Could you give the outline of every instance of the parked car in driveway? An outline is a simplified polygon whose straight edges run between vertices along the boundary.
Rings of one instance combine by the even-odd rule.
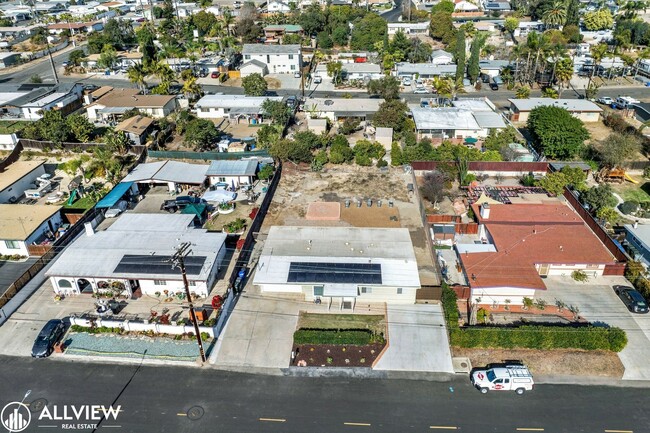
[[[160,210],[164,210],[171,213],[175,212],[180,209],[184,208],[190,204],[204,204],[208,202],[198,197],[186,196],[179,196],[174,199],[169,200],[165,200],[161,206]]]
[[[52,353],[54,346],[61,338],[65,330],[65,326],[62,320],[58,319],[54,319],[47,322],[46,324],[39,333],[34,343],[31,354],[32,357],[39,358],[47,357]]]
[[[649,312],[648,304],[640,293],[631,287],[627,286],[616,285],[614,288],[615,292],[623,302],[627,306],[628,310],[634,313],[644,314]]]
[[[211,74],[211,78],[215,79],[218,78],[219,78],[220,74],[221,73],[217,71],[213,71]]]

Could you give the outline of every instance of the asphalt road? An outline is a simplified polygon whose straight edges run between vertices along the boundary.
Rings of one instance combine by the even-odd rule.
[[[650,393],[647,389],[592,386],[538,385],[535,390],[520,397],[508,391],[483,395],[471,387],[466,376],[444,382],[362,379],[276,377],[229,373],[206,368],[126,366],[0,357],[0,408],[12,401],[20,401],[27,390],[32,390],[25,402],[30,404],[33,419],[26,432],[60,431],[63,422],[72,424],[87,423],[85,417],[78,421],[38,420],[43,402],[51,414],[62,413],[64,405],[119,405],[121,410],[117,418],[101,421],[96,431],[153,432],[191,432],[206,431],[222,433],[261,432],[306,433],[331,432],[414,432],[459,430],[471,433],[533,431],[578,433],[613,432],[650,432]],[[93,431],[93,428],[77,428],[76,431]]]

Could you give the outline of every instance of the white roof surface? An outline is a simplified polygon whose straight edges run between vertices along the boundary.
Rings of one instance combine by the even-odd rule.
[[[146,181],[171,182],[193,184],[199,184],[204,182],[209,165],[192,164],[176,161],[160,161],[156,162],[140,164],[133,169],[121,182],[144,182]]]
[[[439,129],[466,130],[477,130],[481,128],[475,119],[472,111],[452,107],[430,108],[420,108],[418,107],[411,110],[416,125],[416,129],[420,130]]]
[[[348,113],[352,112],[367,113],[374,113],[379,110],[379,105],[384,101],[383,99],[365,98],[355,98],[351,99],[341,98],[308,98],[304,104],[304,111],[313,110],[317,112],[344,112]]]
[[[382,285],[392,287],[420,287],[420,283],[416,259],[408,229],[404,228],[367,228],[345,227],[303,227],[273,226],[270,230],[256,269],[254,284],[287,284],[290,262],[331,263],[369,263],[381,265]],[[352,286],[356,288],[356,284],[347,284]]]
[[[463,98],[452,101],[452,105],[457,108],[461,108],[471,110],[474,112],[483,111],[493,112],[493,109],[486,100],[485,98]]]
[[[480,127],[485,129],[500,128],[506,128],[506,125],[501,115],[497,113],[493,112],[480,111],[478,112],[473,112],[473,116]]]
[[[196,103],[196,107],[205,108],[261,108],[261,107],[265,100],[282,101],[283,97],[257,97],[237,95],[206,95]]]
[[[195,215],[135,214],[127,212],[119,217],[117,221],[105,231],[98,232],[91,236],[83,234],[65,249],[56,260],[46,274],[48,276],[60,276],[94,278],[136,278],[178,280],[182,279],[180,272],[159,274],[114,273],[115,269],[125,255],[150,255],[168,256],[172,255],[176,246],[183,242],[191,242],[192,256],[206,256],[206,260],[199,274],[190,276],[191,280],[206,281],[216,261],[220,249],[224,246],[226,235],[205,230],[189,227]]]
[[[587,100],[573,99],[562,99],[540,98],[529,98],[527,99],[509,99],[509,102],[520,111],[530,111],[535,108],[543,106],[554,106],[563,108],[569,111],[588,112],[601,112],[603,111],[599,106],[592,102]]]

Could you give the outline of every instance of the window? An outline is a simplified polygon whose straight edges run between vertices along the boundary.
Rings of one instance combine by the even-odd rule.
[[[59,280],[58,281],[58,287],[61,288],[71,288],[72,286],[71,282],[69,280],[65,279],[61,279]]]
[[[251,58],[251,56],[249,55],[245,55],[244,58],[246,60],[250,60]]]
[[[188,286],[196,286],[196,282],[194,281],[189,281],[188,284]]]
[[[18,241],[12,240],[5,240],[5,242],[6,248],[11,249],[18,249],[20,248],[19,243]]]
[[[370,287],[361,287],[360,290],[362,294],[371,294],[372,292],[372,288]]]
[[[220,182],[226,182],[226,178],[224,177],[219,177],[218,180]]]
[[[295,70],[295,65],[290,65],[290,68],[292,71]]]
[[[401,288],[397,288],[397,294],[400,295],[403,293],[403,289]]]
[[[294,59],[294,55],[290,54],[291,55],[288,55],[289,60],[293,60]]]
[[[166,281],[162,280],[154,280],[154,285],[161,286],[162,286],[166,285]]]
[[[322,286],[313,286],[313,296],[323,296],[324,292],[324,286],[320,285]]]

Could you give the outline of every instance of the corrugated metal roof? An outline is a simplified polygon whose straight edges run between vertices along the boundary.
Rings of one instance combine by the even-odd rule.
[[[217,176],[221,175],[228,176],[254,176],[257,170],[258,162],[254,160],[220,160],[218,161],[212,161],[206,173],[209,176]]]
[[[412,114],[416,125],[416,129],[421,130],[436,130],[441,129],[464,130],[474,130],[481,129],[471,111],[452,107],[430,108],[418,108],[412,108]]]

